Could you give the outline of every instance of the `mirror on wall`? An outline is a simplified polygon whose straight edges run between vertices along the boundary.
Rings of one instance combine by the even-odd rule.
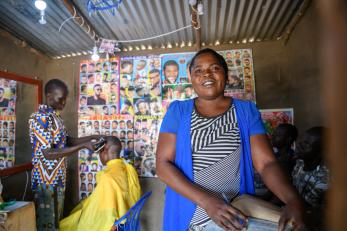
[[[31,114],[36,110],[42,99],[42,82],[39,80],[10,73],[0,71],[0,169],[5,169],[31,161],[31,147],[29,135],[28,121]]]

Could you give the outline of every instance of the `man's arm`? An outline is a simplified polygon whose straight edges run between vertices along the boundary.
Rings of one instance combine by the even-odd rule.
[[[90,150],[93,150],[91,146],[89,145],[90,141],[69,147],[61,149],[46,149],[42,150],[42,152],[45,158],[50,160],[64,157],[69,156],[76,153],[80,150],[86,148]]]
[[[99,139],[99,138],[104,136],[100,135],[90,135],[92,136],[78,137],[80,138],[74,137],[72,137],[68,136],[67,139],[67,145],[68,147],[79,146],[77,145],[83,144],[94,139]]]
[[[46,159],[55,159],[64,157],[69,156],[76,153],[80,150],[85,148],[91,150],[91,151],[95,151],[98,146],[99,143],[104,141],[97,140],[93,137],[89,135],[89,139],[85,139],[88,137],[84,137],[79,140],[79,143],[72,146],[61,149],[46,149],[42,151]],[[95,136],[98,137],[102,137],[100,136]],[[94,141],[93,141],[94,139],[96,140]]]
[[[288,178],[283,171],[277,161],[274,155],[267,138],[266,135],[252,135],[250,139],[251,143],[252,156],[254,167],[258,171],[267,187],[282,201],[286,204],[286,206],[282,213],[279,226],[279,230],[283,230],[285,226],[290,220],[294,220],[294,230],[303,230],[305,226],[303,220],[304,213],[304,209],[302,201],[300,197],[294,188],[290,183]]]

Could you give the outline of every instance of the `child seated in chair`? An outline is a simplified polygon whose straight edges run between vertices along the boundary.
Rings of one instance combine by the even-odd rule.
[[[124,160],[120,158],[120,152],[122,148],[121,143],[118,138],[109,136],[111,137],[105,137],[106,143],[104,147],[99,154],[102,164],[107,166],[104,170],[97,173],[97,185],[92,194],[76,206],[68,217],[60,221],[59,230],[65,231],[88,230],[96,230],[100,231],[107,230],[107,231],[111,230],[113,223],[127,212],[139,199],[141,195],[141,191],[137,173],[133,166],[124,162]]]

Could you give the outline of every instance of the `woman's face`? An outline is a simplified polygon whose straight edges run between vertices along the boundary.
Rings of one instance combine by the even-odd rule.
[[[226,79],[223,67],[221,66],[216,57],[210,54],[202,54],[195,59],[195,63],[192,69],[191,78],[192,76],[192,85],[197,95],[202,98],[207,99],[214,99],[224,95],[224,90],[226,82]]]

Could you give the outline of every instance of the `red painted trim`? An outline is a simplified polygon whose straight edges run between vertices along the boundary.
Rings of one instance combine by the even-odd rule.
[[[36,108],[38,108],[38,105],[42,103],[42,80],[35,79],[28,77],[23,76],[19,76],[19,75],[2,71],[0,71],[0,77],[3,78],[11,80],[13,80],[29,84],[36,86],[37,93],[36,104]]]
[[[22,172],[27,171],[32,169],[32,163],[30,162],[28,163],[23,164],[8,168],[0,170],[0,177],[8,176],[16,174]]]

